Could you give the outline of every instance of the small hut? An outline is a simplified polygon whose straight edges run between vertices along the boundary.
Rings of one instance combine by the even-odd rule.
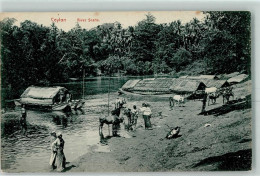
[[[225,87],[227,87],[231,85],[225,80],[216,80],[212,79],[214,80],[210,79],[202,79],[204,80],[200,80],[209,88],[210,87],[216,87],[218,89]]]
[[[204,91],[206,87],[206,86],[203,82],[195,80],[184,80],[182,81],[181,81],[178,85],[171,88],[172,92],[180,94],[192,94],[197,91]]]

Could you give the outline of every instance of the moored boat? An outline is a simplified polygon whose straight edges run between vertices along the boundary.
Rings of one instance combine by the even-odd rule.
[[[15,106],[25,105],[27,109],[28,108],[39,109],[49,110],[58,111],[70,109],[71,94],[69,92],[66,88],[58,86],[54,87],[43,87],[29,86],[23,93],[19,99],[14,100]]]

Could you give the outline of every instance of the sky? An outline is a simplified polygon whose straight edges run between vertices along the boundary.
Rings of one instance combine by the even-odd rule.
[[[146,14],[148,14],[148,11],[138,11],[136,12],[133,11],[129,12],[35,12],[18,12],[4,13],[0,13],[0,21],[7,17],[11,18],[15,18],[17,20],[15,25],[18,25],[25,20],[29,20],[45,26],[50,26],[54,22],[58,28],[65,30],[63,31],[68,31],[75,26],[77,21],[82,28],[90,29],[104,23],[112,23],[117,21],[121,23],[123,28],[127,28],[129,26],[134,26],[140,21],[146,18]],[[198,11],[151,11],[150,13],[156,18],[155,23],[159,24],[164,23],[169,23],[176,20],[181,20],[183,24],[190,21],[194,18],[198,18],[196,19],[201,20],[206,16],[202,12]]]

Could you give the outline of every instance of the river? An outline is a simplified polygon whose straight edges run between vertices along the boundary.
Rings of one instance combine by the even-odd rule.
[[[28,110],[27,113],[27,130],[25,134],[22,133],[20,129],[17,116],[20,112],[19,108],[10,109],[2,116],[1,128],[2,126],[1,143],[1,167],[4,172],[48,172],[52,171],[48,164],[50,156],[50,132],[54,131],[58,131],[62,132],[65,143],[65,149],[64,149],[68,164],[84,154],[88,152],[98,151],[99,152],[109,152],[110,150],[108,145],[101,145],[98,130],[99,123],[98,118],[102,115],[107,114],[107,93],[112,92],[111,99],[115,98],[116,94],[115,92],[128,80],[137,77],[104,78],[98,77],[100,78],[91,78],[84,81],[85,92],[84,92],[86,103],[82,110],[74,111],[68,113],[58,112],[48,112]],[[82,98],[82,82],[68,82],[54,85],[64,86],[72,92],[74,99]],[[121,135],[124,137],[129,137],[125,131],[121,130]],[[108,130],[106,126],[104,126],[104,135],[108,135]]]

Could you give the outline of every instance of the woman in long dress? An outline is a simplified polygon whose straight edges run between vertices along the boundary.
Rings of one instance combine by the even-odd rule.
[[[50,162],[49,160],[50,167],[51,165],[54,170],[56,166],[55,165],[56,161],[55,163],[56,159],[57,152],[56,148],[55,143],[54,143],[57,138],[56,132],[54,130],[51,134],[52,138],[51,139],[51,153]]]
[[[138,116],[138,111],[136,105],[134,105],[132,110],[131,111],[132,119],[131,117],[132,122],[131,123],[134,127],[134,131],[136,129]]]
[[[152,130],[152,127],[150,119],[151,118],[151,114],[152,114],[151,110],[146,103],[143,103],[141,108],[140,109],[141,112],[143,112],[144,123],[145,125],[145,129]]]
[[[62,137],[62,134],[60,133],[57,134],[57,138],[54,142],[54,145],[56,148],[57,153],[56,156],[57,171],[63,171],[65,168],[66,160],[65,155],[63,149],[64,151],[64,146],[65,142]]]

